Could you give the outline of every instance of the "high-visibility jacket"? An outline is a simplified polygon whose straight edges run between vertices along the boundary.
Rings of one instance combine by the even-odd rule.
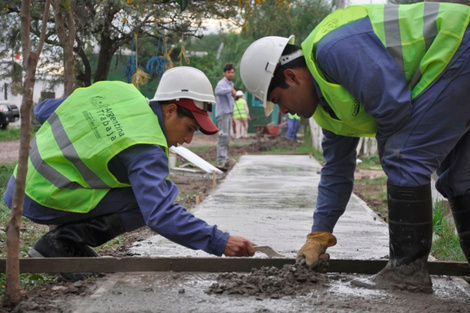
[[[294,114],[288,113],[288,118],[291,119],[295,119],[300,120],[300,116],[299,116],[296,114]]]
[[[245,109],[246,102],[245,101],[243,98],[240,98],[235,101],[235,106],[233,112],[233,118],[236,119],[246,119],[247,117],[247,113]]]
[[[374,32],[403,71],[412,94],[412,98],[416,97],[439,76],[449,63],[461,42],[470,19],[470,7],[465,5],[426,2],[407,5],[359,5],[337,10],[325,18],[311,33],[302,44],[302,49],[307,65],[315,80],[318,84],[322,94],[337,118],[333,117],[319,104],[313,116],[320,126],[339,135],[359,137],[366,136],[374,136],[376,132],[376,124],[372,116],[364,111],[363,104],[358,102],[342,85],[329,82],[320,71],[315,61],[315,48],[325,35],[346,24],[366,17],[370,19]]]
[[[121,182],[109,171],[108,162],[119,153],[132,145],[141,144],[156,144],[164,147],[168,156],[167,142],[156,115],[153,112],[144,96],[131,84],[121,82],[101,81],[89,87],[77,89],[61,104],[42,126],[31,143],[25,193],[39,204],[59,210],[82,213],[86,213],[93,209],[111,188],[129,187],[129,183]]]

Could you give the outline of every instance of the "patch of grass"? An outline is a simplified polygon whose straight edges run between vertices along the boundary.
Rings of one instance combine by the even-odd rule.
[[[448,217],[448,213],[449,211],[445,202],[440,201],[436,201],[433,210],[433,243],[431,253],[433,256],[441,260],[447,261],[451,260],[465,262],[466,259],[460,246],[458,235],[455,232],[455,227],[452,221]]]
[[[15,128],[9,127],[5,130],[0,130],[0,141],[4,141],[19,140],[21,136],[21,129],[19,128]],[[33,137],[38,129],[38,128],[33,125],[31,127],[31,137]]]
[[[6,228],[11,216],[11,211],[8,209],[3,200],[3,193],[16,165],[14,164],[0,164],[0,258],[6,258],[7,249],[6,245],[7,241],[6,234]],[[39,226],[25,218],[22,218],[20,235],[21,237],[19,254],[21,259],[27,256],[27,252],[34,243],[37,240],[48,231],[48,226]],[[53,276],[46,274],[34,274],[22,273],[20,276],[20,289],[30,289],[34,287],[42,285],[46,281],[50,280]],[[6,283],[6,274],[0,274],[0,288],[4,290]],[[0,299],[2,302],[3,300],[1,294]]]
[[[52,276],[48,274],[29,274],[21,273],[20,276],[20,289],[31,289],[35,287],[43,285],[43,284],[52,279],[53,276]],[[3,291],[6,287],[6,274],[0,274],[0,287]],[[0,295],[0,299],[3,303],[3,294]]]
[[[459,238],[455,231],[455,227],[448,214],[449,211],[444,202],[439,201],[435,203],[433,210],[433,241],[431,253],[436,259],[447,261],[458,261],[465,262],[466,260],[459,243]],[[354,192],[367,203],[369,207],[385,221],[387,222],[388,216],[388,211],[386,187],[386,176],[372,179],[368,178],[355,180],[355,188]]]
[[[208,146],[196,146],[186,147],[194,153],[198,155],[204,155],[206,152],[207,151],[214,148],[214,146],[212,145]]]
[[[381,170],[382,168],[380,162],[379,156],[377,155],[374,155],[366,157],[360,160],[363,161],[356,165],[358,169],[364,169]]]
[[[0,141],[6,141],[15,140],[19,140],[20,138],[20,128],[12,128],[10,127],[5,130],[0,130]]]
[[[387,221],[388,217],[388,213],[387,194],[386,188],[387,176],[372,178],[368,178],[356,179],[354,184],[354,193],[367,203],[370,208],[384,220]]]
[[[307,154],[312,155],[314,154],[314,150],[310,143],[308,142],[304,142],[294,148],[283,148],[285,147],[271,149],[267,151],[263,151],[262,153],[267,154]]]
[[[11,163],[7,164],[0,164],[0,190],[2,193],[3,194],[4,189],[6,186],[11,176],[16,165],[17,164]]]

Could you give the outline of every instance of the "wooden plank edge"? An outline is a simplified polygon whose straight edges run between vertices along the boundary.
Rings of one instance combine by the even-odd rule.
[[[218,258],[152,257],[100,257],[96,258],[26,258],[20,259],[20,273],[52,273],[85,272],[105,273],[110,272],[154,272],[163,271],[186,272],[249,272],[253,269],[268,266],[281,267],[287,264],[295,265],[295,258]],[[329,260],[328,272],[356,273],[361,274],[375,274],[387,265],[388,260],[354,260],[346,259],[340,260]],[[470,276],[470,268],[467,262],[451,262],[433,261],[427,263],[430,275]],[[0,259],[0,273],[5,273],[6,267],[6,259]]]

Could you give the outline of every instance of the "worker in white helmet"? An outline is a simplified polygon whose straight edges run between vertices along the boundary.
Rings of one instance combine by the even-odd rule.
[[[228,234],[189,213],[181,204],[173,203],[179,190],[169,178],[168,147],[190,143],[196,130],[210,135],[218,132],[209,115],[215,100],[211,83],[203,72],[195,68],[182,66],[173,68],[165,72],[156,91],[154,98],[149,101],[131,84],[115,81],[103,81],[86,88],[78,88],[68,98],[47,100],[36,107],[36,115],[43,124],[32,141],[27,175],[23,215],[36,223],[48,225],[59,225],[37,241],[28,253],[31,257],[92,257],[97,255],[91,247],[97,247],[117,236],[137,229],[146,225],[159,234],[190,249],[199,249],[218,256],[251,256],[255,253],[252,243],[244,238]],[[4,195],[5,204],[11,208],[16,176],[12,176]],[[87,273],[63,273],[65,279],[77,280],[89,277]]]
[[[278,104],[282,114],[295,113],[305,118],[313,117],[323,129],[322,147],[325,164],[322,169],[312,229],[305,244],[298,253],[297,261],[315,269],[322,269],[328,259],[327,248],[335,245],[334,227],[345,209],[353,189],[356,150],[360,137],[375,136],[383,169],[388,176],[387,189],[389,215],[390,259],[386,267],[376,275],[365,281],[354,281],[358,285],[369,288],[400,288],[417,291],[432,292],[432,282],[427,269],[427,263],[432,241],[432,217],[431,174],[436,172],[439,177],[435,188],[450,201],[463,252],[470,262],[470,116],[470,31],[468,25],[470,18],[470,6],[457,4],[422,2],[408,5],[358,5],[338,10],[327,16],[310,34],[300,47],[295,45],[293,36],[286,38],[273,36],[261,38],[249,46],[241,59],[240,72],[245,87],[263,102],[267,115],[271,112],[273,103]]]

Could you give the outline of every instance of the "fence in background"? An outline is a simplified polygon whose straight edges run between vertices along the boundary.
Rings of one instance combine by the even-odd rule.
[[[375,138],[364,138],[364,137],[360,139],[359,144],[357,149],[357,153],[358,157],[366,157],[377,154],[377,143]],[[321,127],[315,122],[313,118],[311,118],[308,120],[311,133],[311,139],[312,145],[316,150],[322,151],[321,144],[322,138],[322,134]]]

